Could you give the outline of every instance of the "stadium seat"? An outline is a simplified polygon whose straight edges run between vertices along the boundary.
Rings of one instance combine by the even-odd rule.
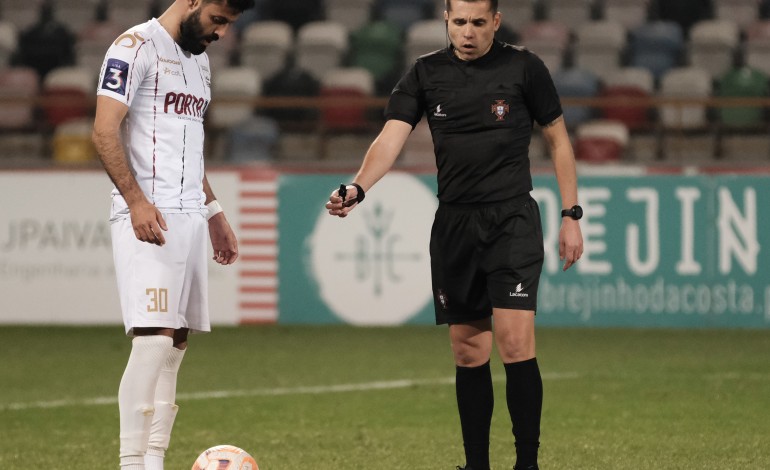
[[[40,5],[38,1],[22,0],[3,0],[2,5],[2,17],[7,21],[11,20],[18,31],[22,31],[33,25],[38,19],[40,11]]]
[[[620,161],[623,156],[623,152],[629,141],[629,131],[623,123],[609,120],[592,120],[581,124],[576,128],[575,152],[577,160],[585,162],[598,163],[603,163]]]
[[[235,58],[240,48],[239,41],[235,33],[232,29],[228,34],[216,41],[216,43],[206,49],[211,68],[215,74],[218,69],[229,67],[236,62]]]
[[[662,105],[659,115],[663,130],[662,143],[662,154],[667,160],[695,164],[712,162],[715,157],[716,143],[716,135],[710,128],[706,104],[689,104],[685,105]],[[706,99],[712,95],[713,88],[710,74],[703,69],[691,67],[683,67],[669,70],[662,78],[660,88],[660,96],[665,97],[695,98]]]
[[[536,17],[535,12],[536,3],[531,0],[508,0],[499,2],[498,10],[501,14],[501,19],[502,23],[512,30],[516,31],[520,30],[523,26],[534,21]],[[444,7],[441,8],[442,13],[439,18],[443,19],[443,13]]]
[[[125,30],[124,26],[117,23],[109,21],[103,22],[96,22],[85,25],[79,32],[77,41],[75,45],[76,59],[76,64],[89,70],[95,75],[99,74],[108,48]]]
[[[239,50],[240,54],[240,65],[256,68],[264,80],[268,80],[276,73],[283,68],[293,47],[294,41],[294,34],[289,24],[281,21],[259,21],[249,25],[244,29]]]
[[[704,20],[693,25],[690,31],[689,48],[689,64],[694,67],[699,67],[708,71],[713,79],[720,77],[734,66],[736,52],[740,39],[738,25],[732,21],[722,20]]]
[[[279,126],[275,120],[264,116],[252,115],[227,130],[227,137],[226,160],[235,163],[247,163],[261,161],[272,161],[275,157],[275,150],[280,134]]]
[[[91,138],[93,126],[93,120],[89,118],[78,118],[61,123],[55,128],[52,142],[53,156],[53,160],[58,163],[72,164],[75,163],[86,163],[96,159],[96,151]]]
[[[603,0],[603,19],[616,22],[621,24],[628,30],[634,29],[644,24],[648,21],[649,14],[647,1],[635,0]]]
[[[631,86],[640,88],[648,93],[652,93],[655,89],[655,82],[654,77],[648,69],[641,67],[620,67],[606,76],[603,80],[605,86]]]
[[[110,20],[124,26],[126,29],[145,22],[151,19],[151,4],[152,0],[133,0],[131,1],[111,1],[109,8],[109,16]]]
[[[536,21],[526,25],[520,30],[521,40],[521,44],[533,52],[541,58],[552,74],[562,68],[564,56],[569,45],[570,31],[568,27],[562,23],[550,21]]]
[[[19,102],[5,103],[0,107],[0,130],[17,130],[32,129],[35,124],[35,100],[40,90],[39,77],[34,69],[25,67],[9,67],[0,69],[0,98],[12,98],[20,100]]]
[[[212,78],[212,103],[208,115],[211,125],[218,128],[222,128],[235,125],[251,117],[255,108],[253,100],[261,94],[262,84],[261,77],[255,68],[239,66],[221,69]]]
[[[343,26],[337,23],[319,21],[305,24],[298,30],[295,51],[296,62],[298,66],[313,74],[320,79],[328,71],[339,66],[348,50],[349,46],[348,33]]]
[[[644,67],[650,70],[657,80],[670,69],[679,65],[681,54],[684,48],[684,37],[682,29],[676,22],[655,21],[639,26],[631,31],[631,51],[630,65]]]
[[[445,22],[442,20],[421,20],[413,24],[407,31],[404,58],[404,69],[407,69],[413,65],[417,58],[423,55],[437,50],[446,48],[448,44],[446,35]]]
[[[714,0],[714,15],[715,19],[731,21],[737,24],[740,29],[744,28],[761,18],[759,14],[760,0]]]
[[[553,74],[553,81],[559,95],[563,98],[588,98],[597,96],[599,89],[599,80],[594,74],[588,71],[576,68],[563,69]],[[580,105],[576,106],[565,105],[563,110],[565,122],[568,127],[573,128],[584,122],[593,118],[594,110],[589,106]]]
[[[576,67],[592,71],[602,79],[619,68],[621,64],[621,57],[626,45],[627,34],[621,23],[606,21],[593,21],[582,24],[576,31],[576,42],[573,52],[573,60]]]
[[[351,36],[351,42],[350,65],[356,67],[363,67],[370,71],[375,79],[377,94],[382,95],[389,94],[401,74],[402,68],[402,38],[400,30],[392,24],[382,21],[376,21],[354,32]]]
[[[64,122],[90,115],[92,108],[91,101],[95,92],[96,82],[96,77],[93,71],[83,67],[74,66],[55,68],[45,76],[42,87],[43,109],[46,124],[53,127],[57,127]]]
[[[349,31],[353,31],[358,30],[368,24],[372,16],[373,0],[325,0],[325,19],[342,25]]]
[[[673,68],[663,76],[660,89],[660,95],[664,97],[707,98],[711,96],[713,87],[710,74],[701,68],[689,67]],[[683,105],[664,105],[661,110],[661,122],[666,128],[688,129],[705,127],[708,123],[706,105],[699,104]]]
[[[545,18],[548,20],[563,23],[573,30],[577,29],[585,23],[591,21],[592,17],[592,11],[594,4],[594,0],[542,0],[545,13]]]
[[[341,68],[331,69],[322,77],[320,95],[323,97],[339,99],[373,96],[374,92],[374,80],[370,72],[366,69],[358,67]],[[360,130],[368,128],[367,107],[359,104],[336,103],[332,105],[324,106],[321,111],[321,123],[324,131],[342,131]]]
[[[57,19],[68,26],[76,35],[86,26],[92,21],[95,15],[96,4],[90,1],[74,0],[56,0],[56,11],[55,15]]]
[[[387,21],[395,25],[405,32],[410,28],[413,23],[423,20],[429,19],[433,17],[433,9],[434,5],[432,0],[376,0],[374,9],[375,13],[375,19]]]
[[[17,30],[13,23],[5,21],[0,21],[0,68],[10,65],[11,58],[15,51],[17,46]]]
[[[747,67],[742,67],[729,70],[718,82],[718,96],[727,97],[749,97],[764,98],[768,96],[768,76],[761,71]],[[733,129],[744,128],[751,128],[758,129],[765,126],[764,111],[762,107],[752,106],[748,107],[723,107],[718,110],[719,119],[722,125]]]
[[[622,103],[601,106],[601,115],[606,119],[621,122],[630,130],[649,130],[652,124],[649,107],[626,104],[630,100],[641,100],[651,98],[651,93],[640,87],[632,85],[611,85],[603,87],[600,96],[609,99],[616,99]]]
[[[770,20],[763,20],[751,24],[746,29],[745,58],[744,56],[745,64],[751,67],[762,71],[770,76]]]

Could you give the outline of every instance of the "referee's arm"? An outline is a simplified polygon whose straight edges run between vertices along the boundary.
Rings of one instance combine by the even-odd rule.
[[[569,208],[578,204],[576,168],[574,154],[563,117],[561,116],[550,123],[542,127],[542,132],[548,146],[553,163],[562,202],[562,208]],[[565,271],[570,267],[583,255],[583,239],[579,222],[568,217],[563,217],[559,238],[559,257],[566,262],[563,267]]]
[[[412,125],[398,119],[390,119],[385,124],[379,135],[373,141],[365,156],[362,164],[353,182],[359,185],[366,192],[390,170],[401,151],[412,130]],[[337,191],[334,191],[326,205],[329,214],[344,217],[356,206],[344,207]]]
[[[386,122],[381,132],[375,139],[366,154],[363,163],[353,182],[359,184],[366,192],[389,171],[400,153],[406,141],[412,130],[411,124],[395,119],[391,119]]]

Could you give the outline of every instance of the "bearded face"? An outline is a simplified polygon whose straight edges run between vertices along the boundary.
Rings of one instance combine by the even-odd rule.
[[[218,33],[205,34],[203,26],[201,22],[201,8],[192,13],[180,23],[180,35],[178,43],[184,50],[196,55],[203,53],[209,44],[219,39]]]

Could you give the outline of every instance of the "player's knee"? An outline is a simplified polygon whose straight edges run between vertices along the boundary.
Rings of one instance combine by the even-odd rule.
[[[485,364],[490,359],[490,351],[486,350],[486,348],[479,347],[466,344],[453,345],[453,351],[455,364],[462,367],[476,367]]]
[[[534,341],[524,338],[504,338],[497,341],[498,350],[503,362],[508,363],[524,361],[535,357],[535,352]]]

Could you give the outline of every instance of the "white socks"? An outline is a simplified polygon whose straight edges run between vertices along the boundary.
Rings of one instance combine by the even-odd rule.
[[[147,451],[144,458],[145,470],[164,470],[164,462],[165,452],[169,445],[171,433],[178,407],[175,403],[177,376],[185,351],[172,347],[161,370],[156,389],[154,401],[155,411],[151,427]]]
[[[154,399],[161,370],[174,346],[172,338],[160,335],[135,337],[132,341],[132,350],[120,384],[118,397],[120,412],[120,458],[122,470],[144,470],[144,455],[147,449],[154,410]]]

